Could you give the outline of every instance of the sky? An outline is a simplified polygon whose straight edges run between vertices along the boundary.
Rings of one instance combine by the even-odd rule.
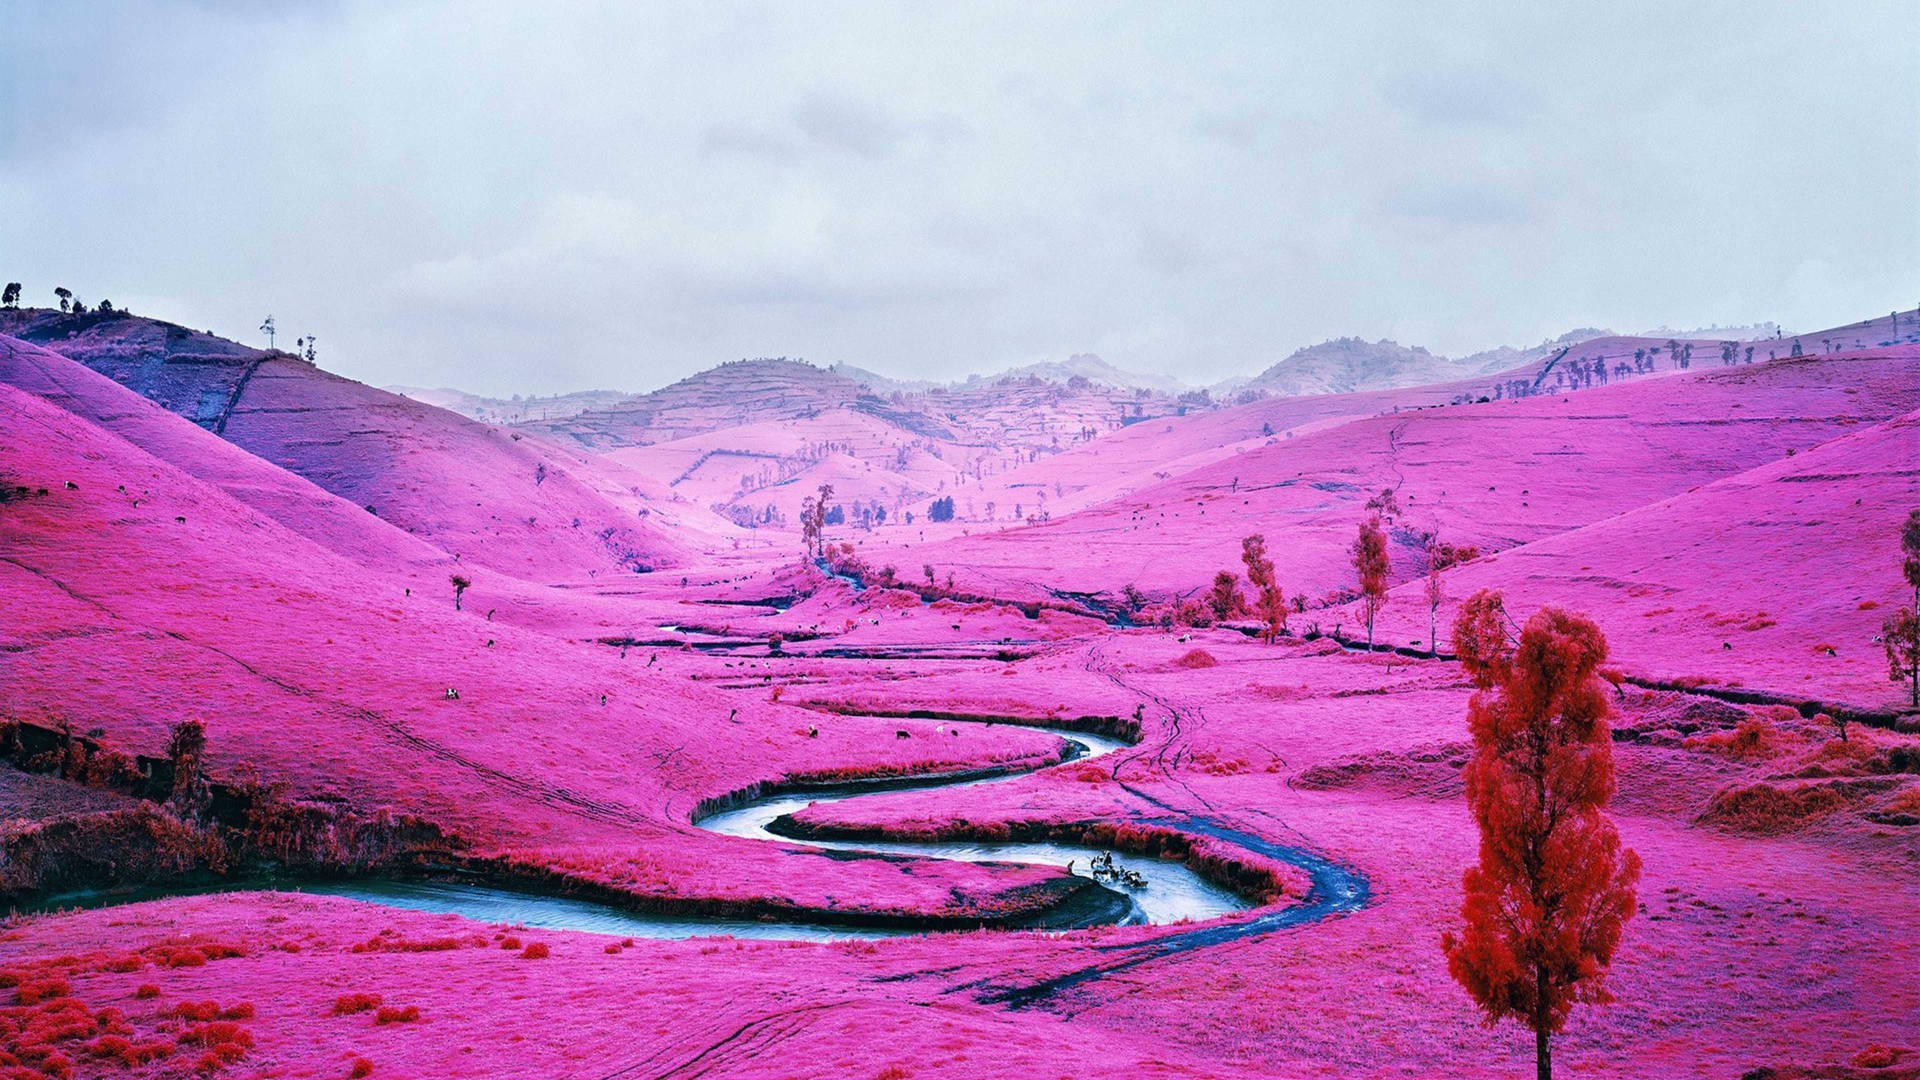
[[[1537,342],[1582,325],[1622,330],[1777,322],[1802,332],[1920,304],[1920,11],[1913,2],[1798,3],[992,3],[411,4],[407,2],[0,2],[0,274],[46,305],[54,286],[255,344],[267,313],[286,337],[315,334],[322,366],[379,385],[451,386],[497,395],[591,388],[646,390],[726,360],[775,354],[938,380],[1081,353],[1199,384],[1256,373],[1299,347],[1337,336],[1388,338],[1448,355]]]

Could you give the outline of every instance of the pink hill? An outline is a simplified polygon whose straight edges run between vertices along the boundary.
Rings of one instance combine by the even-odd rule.
[[[57,338],[42,324],[46,313],[17,313],[5,324],[47,339],[48,348],[88,365],[273,464],[280,465],[455,556],[507,573],[547,580],[604,572],[643,571],[686,562],[690,551],[653,520],[653,500],[633,488],[615,493],[572,475],[583,462],[566,458],[558,449],[321,370],[287,354],[258,352],[148,319],[87,316],[83,326]]]
[[[1238,568],[1239,537],[1260,531],[1279,552],[1282,583],[1289,593],[1316,599],[1350,584],[1346,550],[1368,499],[1392,488],[1402,512],[1395,524],[1397,574],[1414,574],[1409,557],[1422,531],[1437,529],[1442,539],[1498,552],[1585,525],[1813,446],[1920,407],[1920,350],[1902,348],[1726,369],[1713,368],[1559,395],[1370,415],[1270,443],[1038,527],[909,547],[897,557],[904,562],[929,561],[999,593],[1032,595],[1049,587],[1116,597],[1127,583],[1160,595],[1193,593],[1222,568]]]

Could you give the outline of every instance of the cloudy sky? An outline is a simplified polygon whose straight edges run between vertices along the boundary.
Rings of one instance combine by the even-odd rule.
[[[54,285],[246,340],[268,312],[287,335],[316,333],[324,366],[379,384],[453,385],[488,393],[651,387],[729,358],[779,354],[941,379],[1090,350],[1119,365],[1203,382],[1258,370],[1297,347],[1334,336],[1387,337],[1451,354],[1540,340],[1583,324],[1627,330],[1776,321],[1803,331],[1920,303],[1920,12],[1912,1],[1808,3],[1153,4],[526,3],[64,3],[0,0],[0,273],[46,304]]]

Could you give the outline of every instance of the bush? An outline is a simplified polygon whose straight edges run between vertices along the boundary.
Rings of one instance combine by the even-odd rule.
[[[1778,728],[1765,717],[1750,715],[1740,720],[1732,731],[1718,731],[1689,741],[1690,746],[1739,758],[1763,758],[1777,755],[1788,741],[1798,741],[1797,737]]]
[[[1765,835],[1792,831],[1811,821],[1840,809],[1846,802],[1843,793],[1830,784],[1787,786],[1761,782],[1750,785],[1725,788],[1715,794],[1701,817],[1702,821],[1741,831]]]
[[[368,1011],[380,1005],[382,1001],[381,995],[370,993],[354,993],[339,996],[334,1003],[332,1011],[334,1015],[346,1015]]]
[[[117,1060],[123,1067],[134,1068],[168,1056],[176,1049],[175,1044],[168,1040],[160,1039],[136,1043],[120,1034],[105,1034],[85,1043],[85,1049],[89,1056],[102,1059]]]
[[[67,979],[58,975],[31,980],[21,979],[16,988],[16,1002],[22,1006],[31,1006],[55,999],[66,997],[70,991],[70,985]]]
[[[1899,1063],[1900,1059],[1909,1052],[1901,1048],[1893,1048],[1878,1044],[1874,1044],[1856,1054],[1851,1063],[1858,1068],[1885,1069]]]
[[[1920,787],[1911,787],[1902,791],[1887,803],[1886,809],[1893,811],[1920,815]]]
[[[521,953],[523,959],[539,959],[548,958],[550,954],[548,945],[543,942],[534,942],[527,945]]]
[[[181,1035],[179,1041],[190,1045],[217,1046],[221,1044],[232,1044],[251,1047],[253,1038],[249,1031],[237,1023],[229,1021],[214,1021],[195,1025]]]
[[[376,1023],[382,1025],[394,1023],[409,1023],[418,1021],[421,1015],[417,1006],[409,1005],[404,1007],[388,1006],[383,1006],[378,1009],[375,1016]]]
[[[369,1059],[362,1057],[353,1059],[348,1075],[353,1080],[359,1080],[368,1076],[373,1072],[374,1065]]]
[[[234,1022],[221,1020],[197,1025],[179,1035],[180,1044],[204,1046],[207,1050],[196,1062],[196,1068],[209,1071],[238,1060],[254,1045],[254,1039],[250,1031]]]
[[[1212,626],[1214,620],[1212,611],[1206,604],[1193,600],[1181,600],[1172,610],[1172,622],[1179,625],[1197,628],[1204,628]]]
[[[1188,669],[1201,669],[1217,667],[1219,662],[1209,653],[1203,649],[1195,648],[1182,655],[1173,662],[1175,666]]]

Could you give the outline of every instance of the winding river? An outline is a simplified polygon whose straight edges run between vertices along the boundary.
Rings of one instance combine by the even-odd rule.
[[[642,915],[596,903],[465,883],[424,880],[362,879],[323,881],[241,876],[197,888],[176,886],[62,895],[48,898],[39,908],[102,906],[197,892],[267,889],[339,896],[401,908],[457,914],[480,921],[638,937],[665,938],[729,935],[741,938],[818,941],[894,937],[928,932],[923,930],[819,925],[798,922]],[[934,777],[837,786],[799,794],[781,793],[755,799],[702,818],[697,825],[718,833],[797,846],[971,861],[1001,861],[1069,867],[1080,876],[1091,877],[1091,862],[1101,850],[1075,844],[1044,842],[997,843],[795,840],[768,831],[776,820],[812,805],[869,797],[881,791],[975,786],[1003,782],[1023,772],[982,777]],[[1113,887],[1131,901],[1124,922],[1157,924],[1205,920],[1247,909],[1246,900],[1175,861],[1113,853],[1114,866],[1136,871],[1147,883],[1139,888]],[[1098,735],[1050,729],[1071,744],[1070,759],[1085,760],[1113,753],[1128,744]]]

